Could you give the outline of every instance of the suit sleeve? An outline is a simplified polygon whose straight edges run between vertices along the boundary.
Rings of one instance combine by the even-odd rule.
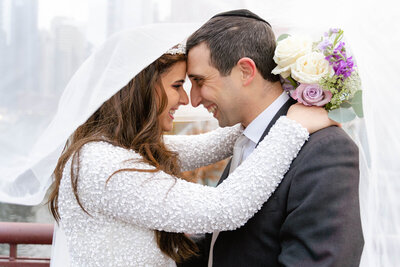
[[[288,195],[287,210],[287,216],[282,226],[280,234],[282,249],[278,260],[282,266],[358,266],[360,259],[364,241],[362,235],[359,206],[359,181],[358,148],[345,134],[332,134],[313,142],[312,137],[301,153],[293,173],[293,177]]]

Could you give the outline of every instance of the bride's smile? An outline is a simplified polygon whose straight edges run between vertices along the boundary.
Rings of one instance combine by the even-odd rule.
[[[159,116],[159,120],[163,131],[168,131],[172,130],[175,111],[179,108],[180,105],[187,105],[189,101],[186,93],[183,86],[185,80],[186,70],[186,62],[180,61],[171,66],[165,73],[161,74],[161,81],[162,87],[157,88],[160,92],[163,88],[166,95],[167,101],[166,106],[162,112]]]

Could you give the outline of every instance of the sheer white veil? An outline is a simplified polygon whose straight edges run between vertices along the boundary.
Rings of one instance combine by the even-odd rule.
[[[173,46],[185,40],[196,28],[197,24],[173,23],[169,24],[154,24],[123,31],[112,36],[101,46],[84,62],[71,79],[64,91],[59,102],[58,109],[52,121],[36,142],[28,156],[15,152],[8,155],[16,159],[11,165],[1,164],[0,171],[3,175],[0,181],[0,201],[11,203],[31,205],[39,204],[43,199],[47,189],[51,182],[50,177],[67,140],[77,127],[83,123],[109,98],[129,82],[134,76]]]
[[[269,21],[277,35],[287,32],[291,33],[302,31],[318,36],[331,27],[340,27],[344,29],[347,44],[355,57],[363,85],[363,102],[365,118],[343,126],[358,144],[360,151],[360,203],[365,244],[361,262],[362,267],[389,267],[400,266],[400,137],[400,112],[396,110],[396,102],[400,97],[400,91],[397,78],[400,67],[400,57],[397,50],[400,45],[400,18],[395,1],[383,0],[377,2],[372,0],[358,1],[339,0],[333,1],[306,0],[302,1],[291,0],[285,1],[275,0],[261,1],[243,0],[241,8],[247,8]],[[69,135],[95,111],[100,105],[122,87],[137,73],[171,47],[182,40],[195,30],[197,25],[180,26],[168,24],[147,26],[115,35],[96,51],[80,68],[69,83],[60,101],[59,107],[53,121],[37,142],[29,156],[22,154],[15,157],[19,160],[13,165],[0,163],[0,172],[5,173],[0,180],[0,201],[5,202],[34,205],[42,200],[50,183],[50,175]],[[239,8],[239,5],[220,4],[208,17],[222,11]],[[183,3],[173,7],[178,12],[187,12],[187,6]],[[211,5],[216,1],[207,1]],[[9,140],[0,140],[4,144]]]

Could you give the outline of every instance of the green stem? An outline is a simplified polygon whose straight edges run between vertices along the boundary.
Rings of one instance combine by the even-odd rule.
[[[290,75],[287,79],[291,82],[292,85],[295,89],[297,87],[297,83]]]
[[[338,34],[337,34],[335,39],[334,42],[333,47],[335,47],[338,41],[340,41],[342,38],[343,32],[341,29]]]

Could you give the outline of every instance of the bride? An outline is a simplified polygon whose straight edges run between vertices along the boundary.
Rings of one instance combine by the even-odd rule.
[[[235,229],[241,226],[258,211],[277,186],[310,133],[332,124],[323,108],[307,108],[298,104],[290,109],[288,115],[279,119],[269,134],[253,153],[217,188],[191,183],[181,178],[181,172],[216,162],[230,156],[236,139],[242,133],[238,126],[224,128],[205,134],[193,136],[163,136],[163,132],[172,129],[174,112],[182,105],[188,104],[188,97],[183,89],[186,73],[186,59],[184,46],[176,46],[168,50],[168,45],[160,57],[136,73],[128,67],[133,61],[140,62],[140,58],[151,57],[145,53],[155,53],[147,48],[152,27],[147,34],[141,35],[137,33],[143,29],[122,32],[105,43],[81,68],[71,82],[74,86],[67,87],[60,105],[76,106],[74,99],[76,94],[93,95],[98,87],[87,87],[87,81],[107,79],[112,74],[114,80],[128,73],[129,81],[96,109],[88,117],[71,135],[59,159],[54,172],[55,179],[49,200],[52,213],[65,232],[70,258],[70,266],[175,266],[175,263],[196,255],[197,247],[184,233],[201,233]],[[134,52],[125,40],[134,40],[143,48]],[[260,171],[252,177],[245,176],[256,163]],[[95,64],[87,66],[94,62],[100,62],[104,71],[93,71],[93,68],[102,68]],[[117,56],[133,54],[138,58],[130,56],[128,60]],[[262,157],[268,163],[261,166],[258,159]]]

